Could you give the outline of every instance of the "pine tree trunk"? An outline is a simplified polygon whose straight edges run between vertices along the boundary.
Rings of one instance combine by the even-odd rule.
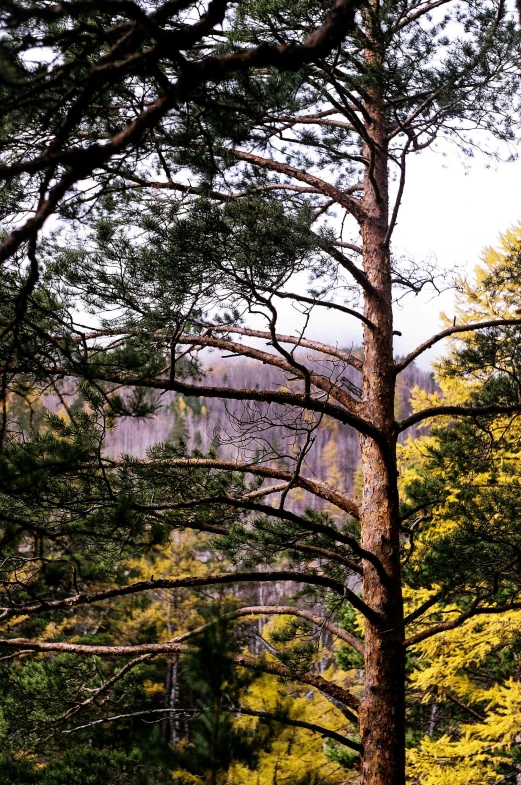
[[[371,563],[365,562],[363,585],[364,601],[381,615],[381,622],[376,626],[367,621],[365,633],[365,680],[364,695],[360,713],[360,733],[364,751],[362,769],[362,785],[405,785],[405,666],[403,612],[400,569],[399,527],[394,410],[393,326],[391,270],[387,233],[389,224],[388,165],[385,110],[376,81],[365,107],[370,118],[365,126],[370,140],[366,144],[364,154],[371,163],[366,167],[364,204],[367,216],[362,227],[364,270],[375,292],[366,296],[365,314],[376,327],[365,329],[363,394],[366,415],[384,436],[379,445],[371,438],[361,436],[363,487],[361,527],[361,540],[363,547],[378,557],[386,573],[384,578]],[[375,64],[375,50],[371,50],[369,58]]]
[[[362,785],[402,785],[405,781],[404,685],[405,671],[403,637],[403,609],[401,595],[399,554],[395,495],[391,487],[395,481],[374,444],[364,439],[363,450],[363,468],[365,484],[363,505],[362,546],[380,558],[389,577],[388,585],[384,584],[374,567],[366,562],[364,580],[364,600],[381,614],[382,622],[377,627],[366,621],[365,640],[365,676],[364,695],[360,713],[360,735],[364,748]]]

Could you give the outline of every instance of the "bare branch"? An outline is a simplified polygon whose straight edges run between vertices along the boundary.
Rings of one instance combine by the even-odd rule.
[[[124,665],[117,673],[92,692],[89,697],[67,711],[59,719],[60,722],[68,719],[76,714],[82,709],[91,704],[98,699],[100,695],[107,691],[113,686],[129,672],[143,662],[155,656],[154,652],[137,657]]]
[[[336,732],[314,724],[264,712],[250,709],[221,706],[220,710],[231,713],[259,718],[263,722],[276,722],[294,727],[306,729],[331,739],[360,753],[362,752],[362,745]],[[202,713],[203,709],[193,710],[165,708],[161,709],[150,709],[106,717],[69,729],[62,731],[63,734],[69,734],[81,730],[103,724],[129,718],[144,717],[171,714],[194,716]]]
[[[351,131],[356,131],[354,125],[336,119],[332,119],[331,115],[338,114],[338,110],[335,108],[309,115],[283,116],[278,116],[268,117],[269,121],[276,123],[283,123],[287,129],[299,124],[309,125],[317,125],[327,127],[336,127]],[[363,184],[358,184],[357,186],[353,186],[351,190],[363,190]]]
[[[334,635],[363,655],[364,651],[364,646],[362,641],[352,634],[327,619],[317,615],[308,610],[292,606],[251,606],[238,609],[238,610],[229,614],[230,617],[238,617],[256,615],[291,615],[306,619],[316,625],[317,627],[326,629]]]
[[[266,339],[268,345],[273,345],[272,334],[267,331],[229,325],[215,324],[198,320],[190,320],[192,325],[207,329],[207,335],[179,335],[176,342],[184,344],[197,343],[203,340],[211,339],[214,333],[236,334],[243,336]],[[358,370],[362,372],[363,362],[349,351],[313,340],[301,337],[276,333],[276,340],[280,343],[293,345],[334,357]],[[85,334],[81,333],[74,338],[78,341],[91,340],[99,337],[114,336],[135,335],[136,331],[112,329],[105,329],[93,330]],[[347,312],[352,310],[339,305],[317,301],[316,304],[334,307]],[[156,331],[152,334],[155,339],[169,340],[169,335]],[[285,295],[274,291],[277,297],[300,297],[300,295]],[[365,320],[362,314],[352,313],[355,314]],[[269,360],[276,355],[268,354]],[[241,349],[240,345],[234,344],[233,346]],[[256,351],[251,347],[245,347],[246,349]],[[367,320],[369,327],[371,323]],[[292,374],[294,369],[292,365]]]
[[[288,483],[281,483],[277,485],[267,486],[263,486],[255,490],[249,492],[242,497],[240,497],[246,501],[249,501],[258,498],[262,498],[266,496],[281,493],[285,491],[288,487]]]
[[[191,716],[200,714],[202,710],[184,710],[168,708],[160,709],[147,709],[140,711],[127,713],[101,718],[73,728],[61,731],[64,734],[70,734],[88,728],[107,723],[129,718],[152,716],[153,715],[178,714]]]
[[[470,706],[464,703],[446,689],[441,687],[441,692],[442,696],[444,696],[450,701],[461,708],[469,713],[481,722],[485,722],[486,718]]]
[[[306,609],[293,606],[267,606],[250,606],[237,609],[221,616],[218,621],[231,620],[243,617],[262,615],[289,615],[306,619],[321,629],[326,629],[334,635],[363,655],[364,651],[363,642],[355,636],[329,620]],[[197,636],[219,622],[213,621],[183,633],[167,643],[180,643]],[[128,670],[140,662],[142,658],[138,658],[124,667]],[[123,669],[116,675],[119,679],[123,673]]]
[[[14,638],[12,639],[0,639],[0,648],[18,648],[22,647],[27,650],[39,652],[62,652],[80,655],[93,655],[115,657],[144,654],[167,654],[184,650],[181,643],[166,643],[119,646],[74,644],[65,642],[36,641],[31,639]]]
[[[276,337],[278,342],[282,344],[287,343],[291,345],[295,345],[335,357],[358,370],[361,371],[363,367],[362,361],[350,352],[316,341],[289,335],[279,334],[277,332]],[[242,335],[250,337],[265,338],[271,345],[272,339],[270,332],[262,330],[256,330],[242,327],[215,325],[202,323],[203,326],[209,329],[211,333],[226,333]]]

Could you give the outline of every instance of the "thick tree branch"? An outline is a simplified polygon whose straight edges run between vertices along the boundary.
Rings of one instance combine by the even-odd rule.
[[[457,628],[464,624],[467,620],[477,615],[498,614],[521,609],[521,603],[511,603],[507,605],[498,606],[482,607],[478,607],[479,597],[469,609],[450,621],[440,623],[418,633],[405,641],[405,647],[412,646],[421,642],[440,633]]]
[[[304,373],[277,355],[250,347],[230,340],[215,338],[203,335],[199,336],[183,335],[176,340],[178,344],[206,347],[211,347],[231,352],[239,356],[247,357],[278,368],[288,373],[304,378]],[[309,379],[311,384],[338,402],[349,410],[357,411],[357,402],[342,387],[324,375],[309,371]]]
[[[239,609],[229,614],[230,617],[237,617],[257,615],[290,615],[299,617],[305,619],[320,628],[326,629],[333,635],[337,637],[363,655],[364,651],[364,646],[362,641],[352,634],[327,619],[320,616],[308,610],[292,606],[251,606]]]
[[[200,630],[187,632],[168,642],[163,643],[120,646],[91,645],[73,644],[62,642],[36,641],[22,638],[8,639],[0,639],[0,648],[22,648],[26,651],[51,652],[64,652],[81,655],[118,657],[132,655],[144,655],[153,656],[183,651],[187,648],[183,641],[196,635]],[[360,702],[358,698],[343,688],[313,673],[293,673],[290,668],[279,663],[258,660],[248,655],[230,655],[230,659],[239,666],[246,667],[290,679],[295,679],[312,686],[344,705],[356,710],[359,708]],[[356,723],[356,717],[352,716],[352,721]],[[138,663],[134,661],[132,666]]]
[[[182,509],[206,503],[228,504],[258,512],[268,516],[278,517],[295,523],[305,529],[328,536],[337,541],[349,546],[358,557],[371,563],[375,567],[383,581],[387,582],[387,577],[379,560],[370,552],[362,548],[358,541],[353,537],[330,526],[305,518],[287,510],[260,504],[250,503],[243,497],[235,498],[228,495],[201,498],[177,503],[160,503],[152,505],[139,505],[140,509],[150,508],[155,510]],[[225,470],[238,471],[276,478],[281,478],[283,474],[290,479],[294,478],[291,473],[265,467],[247,464],[237,464],[232,461],[221,461],[217,459],[197,459],[185,458],[146,462],[150,465],[181,467],[198,467],[219,468]],[[297,476],[294,484],[307,489],[311,489],[308,479]],[[329,494],[316,493],[329,501]],[[120,465],[122,462],[111,462],[111,465]],[[357,506],[353,511],[357,511]]]
[[[346,588],[341,582],[324,575],[279,570],[266,572],[241,572],[199,576],[190,576],[174,579],[160,579],[144,581],[90,593],[83,592],[64,599],[47,601],[43,600],[35,603],[0,609],[0,621],[20,615],[34,615],[84,605],[88,605],[109,599],[159,589],[187,588],[245,582],[261,582],[286,581],[317,586],[329,589],[343,597],[347,597]],[[364,609],[375,624],[380,620],[379,615],[367,607],[362,601],[357,598],[361,613]],[[14,639],[0,641],[0,645],[12,646]],[[146,649],[133,650],[130,653],[147,653]],[[46,642],[41,645],[47,646]]]
[[[366,324],[370,329],[374,329],[374,325],[364,314],[342,305],[332,302],[309,297],[294,293],[285,292],[274,290],[270,290],[270,292],[280,299],[292,299],[298,302],[340,311],[341,312],[354,317]]]
[[[209,504],[220,504],[263,514],[267,517],[272,517],[294,523],[301,529],[328,537],[335,542],[340,542],[350,547],[356,556],[373,564],[381,575],[381,579],[386,581],[387,577],[379,560],[370,552],[362,548],[356,539],[326,524],[322,524],[303,517],[283,508],[251,503],[243,498],[236,498],[229,496],[214,496],[174,503],[140,504],[134,504],[137,510],[154,514],[166,511],[190,509]],[[320,547],[300,543],[299,541],[290,539],[285,545],[280,545],[281,550],[288,549],[323,557],[340,563],[356,574],[363,575],[363,568],[355,562],[339,554]],[[228,534],[227,528],[195,523],[191,521],[188,525],[192,528],[202,531],[223,535]]]
[[[376,290],[370,282],[364,271],[359,268],[352,260],[340,251],[340,243],[330,243],[326,241],[318,235],[315,235],[321,246],[338,264],[350,274],[356,282],[363,290],[367,296],[373,298],[377,296]],[[348,247],[347,244],[342,244],[343,247]]]
[[[233,388],[192,384],[173,379],[168,379],[160,377],[141,377],[124,373],[110,373],[100,368],[95,375],[96,380],[127,386],[137,386],[160,390],[169,390],[183,394],[189,397],[204,397],[278,404],[295,407],[328,415],[332,418],[351,426],[361,433],[370,437],[385,450],[385,440],[381,432],[367,420],[347,410],[342,406],[301,393],[287,392],[283,390],[260,390],[256,388]],[[72,370],[63,370],[63,376],[72,375]],[[57,375],[61,372],[54,368],[53,373]]]
[[[0,179],[9,178],[23,172],[32,174],[54,165],[87,166],[91,171],[132,141],[138,133],[144,131],[158,120],[156,114],[161,107],[166,111],[162,103],[168,101],[169,107],[174,106],[179,98],[186,101],[195,88],[207,81],[218,82],[233,73],[271,66],[285,70],[297,70],[306,63],[323,56],[340,43],[354,26],[354,16],[362,0],[337,0],[322,25],[314,31],[301,45],[292,43],[275,46],[268,44],[228,54],[204,58],[193,62],[185,61],[180,71],[177,84],[171,84],[169,95],[163,95],[136,118],[134,122],[118,133],[105,145],[94,144],[86,148],[73,148],[50,155],[46,153],[30,160],[0,166]],[[171,59],[176,60],[176,51],[189,48],[210,33],[213,27],[222,23],[228,2],[224,0],[211,0],[208,10],[194,25],[167,35],[170,52],[156,51],[158,56],[168,55]],[[74,9],[75,3],[62,3],[57,6],[60,17],[65,17]],[[151,22],[158,14],[148,16],[136,5],[135,10],[139,15],[139,24]],[[159,35],[163,32],[154,21],[153,36]],[[172,38],[178,39],[180,45],[172,46]],[[34,6],[30,13],[38,15],[38,9]],[[109,61],[107,65],[114,71],[114,63]],[[98,3],[93,3],[92,7],[100,10]],[[99,72],[99,66],[95,65],[92,70]],[[120,11],[125,10],[121,4]]]
[[[300,124],[309,125],[316,125],[328,127],[336,127],[351,131],[357,130],[353,125],[340,120],[332,119],[331,115],[339,115],[338,109],[332,108],[315,114],[307,115],[283,116],[269,116],[267,121],[275,123],[283,123],[286,129]],[[349,190],[363,190],[363,184],[358,184]]]
[[[246,654],[237,654],[230,657],[237,665],[251,669],[261,671],[287,679],[293,679],[312,686],[342,704],[351,708],[356,712],[360,706],[360,700],[354,695],[342,687],[314,673],[295,673],[289,668],[281,663],[258,659]],[[353,716],[353,722],[357,725],[357,719]]]
[[[353,252],[363,257],[363,247],[354,244],[342,241],[336,241],[333,246],[340,248],[344,248]]]
[[[442,593],[438,593],[427,600],[406,616],[404,620],[404,626],[407,626],[415,621],[419,618],[428,610],[436,604],[440,599]]]
[[[134,172],[115,169],[105,166],[104,171],[116,177],[129,181],[133,184],[125,187],[129,189],[148,188],[155,190],[171,190],[190,195],[199,195],[223,202],[231,202],[243,199],[254,194],[280,190],[301,194],[319,194],[318,189],[307,186],[299,186],[292,184],[275,182],[248,188],[243,191],[235,192],[228,192],[218,191],[191,184],[182,183],[171,179],[163,180],[154,180],[139,176]],[[117,186],[114,190],[118,191]]]
[[[89,645],[61,642],[38,641],[24,638],[14,638],[12,639],[0,639],[0,648],[22,648],[37,652],[62,652],[80,655],[117,657],[130,655],[153,654],[168,654],[183,651],[183,644],[172,642],[164,643],[120,646],[100,645]]]
[[[302,393],[294,393],[289,391],[252,388],[231,388],[188,383],[163,377],[143,377],[124,372],[111,372],[102,366],[98,367],[89,374],[87,367],[79,369],[52,366],[39,369],[50,376],[63,378],[76,376],[103,382],[130,387],[137,386],[152,389],[177,392],[189,397],[204,397],[277,404],[293,407],[324,414],[354,428],[359,432],[372,438],[384,452],[388,449],[383,433],[369,421],[337,404]],[[13,374],[26,372],[24,368],[17,366],[0,367],[0,373]]]
[[[195,637],[224,620],[231,620],[243,617],[262,615],[288,615],[306,619],[316,626],[327,630],[360,653],[364,654],[364,646],[362,641],[352,634],[337,625],[328,619],[318,615],[306,609],[293,606],[267,606],[251,606],[240,608],[225,614],[216,621],[204,624],[178,636],[167,643],[180,643]],[[138,664],[140,658],[132,662]],[[129,663],[128,668],[133,667],[133,663]]]
[[[230,153],[238,160],[245,161],[258,168],[274,171],[296,180],[306,183],[316,189],[342,207],[353,216],[360,223],[365,219],[365,212],[362,203],[345,191],[338,189],[330,183],[311,173],[286,163],[239,150],[231,150]]]
[[[275,722],[303,729],[309,730],[320,735],[325,738],[329,738],[339,744],[354,750],[360,754],[364,753],[362,745],[355,741],[336,732],[318,725],[311,723],[261,711],[243,708],[231,708],[224,710],[239,714],[258,718],[263,722],[270,723]]]
[[[338,552],[332,550],[317,546],[302,543],[298,541],[287,548],[294,550],[300,553],[308,554],[331,561],[336,561],[353,572],[359,575],[363,576],[363,570],[362,566]]]
[[[245,503],[227,496],[217,500],[218,502],[250,510],[267,516],[289,521],[304,529],[328,536],[337,541],[349,546],[356,556],[372,564],[377,571],[381,580],[387,584],[388,578],[381,563],[375,555],[363,548],[356,539],[325,524],[321,524],[287,510],[257,503]],[[346,589],[351,603],[356,607],[360,600],[351,590]],[[181,503],[181,507],[191,506],[191,502]],[[355,572],[360,574],[364,572],[359,568]]]
[[[401,20],[397,28],[399,30],[403,29],[435,9],[450,2],[450,0],[432,0],[432,2],[426,2],[422,4],[414,11]]]
[[[358,371],[362,371],[363,367],[362,361],[350,352],[316,341],[295,336],[280,334],[276,333],[276,338],[279,343],[283,344],[285,343],[332,356],[353,367]],[[266,339],[271,346],[272,342],[272,336],[268,331],[232,326],[213,325],[206,323],[200,324],[208,329],[210,333],[225,333],[236,334],[251,337]]]
[[[223,494],[178,502],[150,504],[135,504],[136,509],[143,511],[164,511],[183,510],[210,504],[228,505],[237,508],[259,513],[266,516],[292,522],[302,529],[327,536],[333,540],[349,546],[358,557],[373,564],[383,580],[388,579],[380,562],[373,554],[362,548],[356,539],[337,530],[330,526],[316,522],[298,515],[289,510],[283,508],[257,503],[244,497],[233,497],[227,494]],[[338,558],[334,554],[334,559],[339,561],[356,573],[362,575],[364,570],[356,563],[342,557]],[[287,549],[291,549],[306,551],[306,545],[289,541],[287,545]],[[360,600],[351,590],[346,588],[347,596],[356,608]],[[323,555],[329,553],[323,549],[309,546],[308,550],[318,555]],[[226,534],[226,530],[219,527],[218,534]]]
[[[202,340],[211,340],[214,334],[235,334],[248,337],[266,339],[268,345],[273,346],[272,334],[267,331],[229,325],[214,324],[197,320],[190,320],[191,324],[206,330],[206,334],[198,335],[180,335],[176,341],[181,344],[198,343]],[[287,335],[275,333],[276,341],[281,344],[288,344],[334,357],[361,372],[363,368],[363,362],[349,351],[313,340],[298,336]],[[75,339],[76,341],[91,340],[108,336],[121,337],[128,335],[135,335],[136,331],[128,331],[113,329],[101,329],[79,334]],[[155,331],[152,335],[159,340],[170,341],[170,336],[164,333]],[[318,301],[316,302],[327,307],[331,306],[337,308],[350,311],[342,306]],[[286,295],[273,291],[277,297],[285,297]],[[232,348],[241,349],[241,345],[232,344]],[[268,352],[268,358],[272,358],[277,356]],[[244,347],[249,350],[254,347]],[[288,295],[292,297],[297,297],[297,295]],[[292,365],[291,372],[295,370]]]
[[[255,476],[281,480],[293,481],[293,487],[298,487],[310,493],[331,503],[358,519],[360,514],[358,502],[349,496],[333,489],[321,482],[299,474],[296,478],[293,473],[289,471],[253,463],[239,463],[232,460],[228,461],[215,458],[179,458],[154,461],[134,461],[130,464],[124,461],[109,461],[112,466],[127,465],[145,465],[170,466],[174,468],[213,468],[226,471],[251,474]]]
[[[397,424],[397,433],[403,432],[414,425],[426,419],[433,418],[440,416],[467,417],[476,418],[481,416],[509,414],[515,414],[521,412],[521,402],[520,404],[504,405],[474,406],[452,405],[442,405],[428,408],[415,413],[401,422]]]
[[[438,342],[454,334],[463,333],[489,328],[513,325],[521,325],[521,318],[512,318],[510,319],[497,319],[454,326],[445,329],[434,335],[415,349],[403,359],[395,365],[396,374],[402,371],[419,356]]]

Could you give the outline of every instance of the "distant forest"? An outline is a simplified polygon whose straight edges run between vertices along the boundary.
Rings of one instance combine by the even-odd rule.
[[[220,399],[207,400],[165,391],[157,400],[159,407],[153,416],[146,419],[122,418],[106,437],[107,454],[114,458],[125,453],[143,459],[149,449],[159,442],[184,440],[190,452],[196,448],[206,453],[212,446],[217,449],[221,458],[258,458],[260,452],[267,453],[283,449],[282,445],[287,445],[287,424],[269,423],[269,427],[262,427],[268,406],[260,403],[254,410],[239,402]],[[347,492],[353,491],[360,459],[360,449],[357,431],[349,426],[325,417],[315,434],[315,441],[306,456],[306,469],[316,478],[326,481],[335,467],[342,467],[342,471],[336,470],[335,486]],[[259,387],[275,389],[286,384],[285,375],[274,367],[265,365],[259,369],[259,363],[243,358],[223,361],[217,358],[207,364],[205,380],[210,385],[239,388]],[[411,392],[416,387],[431,395],[437,388],[434,374],[411,363],[399,377],[396,392],[396,418],[402,420],[411,414]],[[350,367],[346,372],[352,384],[356,384],[358,374]],[[247,417],[251,423],[246,437],[242,426]],[[307,500],[321,507],[321,500],[315,497]],[[419,430],[413,426],[408,435],[414,436]]]

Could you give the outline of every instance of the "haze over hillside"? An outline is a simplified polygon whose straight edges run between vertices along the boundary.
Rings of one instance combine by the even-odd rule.
[[[261,456],[267,460],[276,455],[288,456],[288,468],[296,445],[302,445],[305,437],[304,425],[296,414],[283,407],[211,399],[188,398],[174,393],[165,393],[161,399],[161,406],[154,417],[143,420],[130,418],[122,419],[115,430],[108,434],[106,441],[107,452],[112,458],[125,453],[140,458],[145,457],[147,450],[159,442],[185,440],[189,450],[196,449],[206,452],[213,446],[222,458],[252,460]],[[313,441],[305,460],[306,473],[323,480],[331,479],[345,491],[352,490],[360,457],[358,437],[354,429],[325,417],[311,435]],[[229,361],[216,360],[215,365],[207,371],[205,382],[211,386],[242,388],[276,388],[287,384],[284,375],[275,368],[244,358],[239,358]],[[401,419],[411,413],[410,398],[414,386],[433,393],[436,386],[432,374],[412,364],[398,377],[397,396],[397,414]],[[350,368],[343,379],[345,384],[357,384],[356,373]],[[243,435],[246,423],[248,436]]]

